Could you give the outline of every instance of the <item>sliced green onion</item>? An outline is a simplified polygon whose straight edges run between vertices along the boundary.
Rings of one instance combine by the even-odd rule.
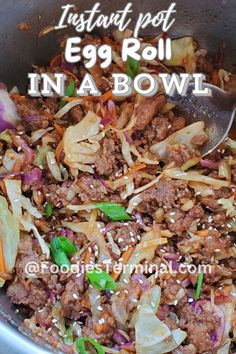
[[[45,206],[45,209],[44,209],[46,217],[49,218],[53,215],[54,209],[53,205],[51,205],[51,204],[47,202]]]
[[[77,252],[77,248],[68,238],[64,236],[59,236],[61,237],[57,237],[58,243],[61,249],[68,255],[69,255],[73,254]]]
[[[67,328],[65,334],[63,338],[64,343],[67,345],[72,345],[73,343],[73,326],[71,326]]]
[[[129,56],[126,64],[126,74],[133,79],[136,77],[140,70],[140,63],[139,61],[134,59]]]
[[[200,272],[198,276],[198,280],[197,287],[195,295],[195,300],[198,300],[200,296],[201,292],[202,283],[203,281],[204,273],[202,272]]]
[[[104,271],[98,270],[95,270],[87,272],[87,277],[90,282],[93,286],[95,288],[101,290],[108,290],[108,291],[112,290],[116,290],[118,287],[116,283],[112,277],[107,273]]]
[[[50,244],[50,248],[52,257],[55,264],[56,263],[59,267],[66,266],[71,267],[71,264],[64,250],[62,250],[58,241],[58,237],[54,237]]]
[[[97,204],[96,202],[96,207],[112,220],[115,221],[127,221],[132,220],[131,216],[125,211],[125,207],[119,204],[108,202],[98,202]]]
[[[100,344],[95,341],[95,340],[91,338],[87,338],[84,337],[76,339],[75,344],[76,349],[79,354],[88,354],[85,347],[85,343],[88,342],[93,345],[96,350],[98,354],[105,354],[105,352]]]
[[[75,80],[70,80],[70,81],[66,88],[65,89],[65,97],[71,97],[75,96]],[[62,98],[60,102],[60,107],[58,108],[62,108],[66,103],[66,101]]]

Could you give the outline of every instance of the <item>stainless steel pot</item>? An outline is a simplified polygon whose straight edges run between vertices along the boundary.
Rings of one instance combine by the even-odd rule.
[[[0,21],[1,43],[0,68],[0,81],[6,83],[9,89],[16,85],[24,91],[27,80],[27,73],[31,71],[31,64],[46,65],[49,61],[50,57],[57,52],[57,41],[53,33],[40,38],[38,36],[39,31],[47,25],[53,22],[57,23],[61,13],[60,6],[69,2],[62,0],[0,0]],[[199,41],[200,46],[214,52],[220,47],[224,47],[224,67],[230,70],[234,69],[236,54],[236,23],[235,19],[236,11],[236,0],[176,0],[177,8],[176,20],[172,30],[171,35],[176,37],[192,35]],[[0,354],[12,353],[17,354],[50,353],[50,348],[46,345],[36,345],[24,331],[25,336],[17,330],[22,323],[23,316],[15,312],[16,308],[8,302],[3,289],[0,293]],[[167,0],[134,0],[133,5],[133,19],[137,18],[138,13],[150,11],[154,13],[167,7],[172,2]],[[127,2],[126,0],[102,0],[101,5],[104,13],[108,13],[118,8],[122,8]],[[81,11],[89,8],[97,1],[91,0],[75,0],[70,3],[77,5]],[[25,20],[31,24],[31,31],[23,32],[18,29],[18,24]],[[147,29],[144,34],[154,34],[151,30]]]

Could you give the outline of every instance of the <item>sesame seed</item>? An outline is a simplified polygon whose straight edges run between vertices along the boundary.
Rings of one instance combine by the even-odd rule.
[[[132,302],[137,303],[139,301],[136,299],[132,299]]]
[[[118,239],[118,243],[119,243],[123,242],[123,238],[119,237]]]
[[[126,279],[124,279],[123,282],[127,284],[128,284],[128,280]]]
[[[91,184],[90,183],[90,188],[93,189],[95,187]]]
[[[52,323],[57,323],[57,319],[52,319]]]
[[[189,298],[187,302],[190,303],[192,303],[194,301],[193,298]]]
[[[77,301],[78,297],[77,294],[73,293],[73,295],[72,295],[74,299],[76,299]]]
[[[177,299],[173,301],[173,305],[176,306],[178,304],[178,300]]]
[[[97,309],[99,311],[103,311],[103,308],[100,306],[98,306]]]

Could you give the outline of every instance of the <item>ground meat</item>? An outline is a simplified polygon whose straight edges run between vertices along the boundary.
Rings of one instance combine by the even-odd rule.
[[[44,104],[49,108],[50,112],[50,113],[54,115],[55,114],[59,111],[59,102],[57,98],[53,97],[50,97],[45,99]]]
[[[58,184],[51,183],[53,184],[44,184],[43,187],[46,198],[49,203],[57,207],[65,206],[71,202],[72,200],[69,193],[70,187],[72,182],[68,181],[64,181],[60,187]]]
[[[169,130],[169,126],[170,124],[167,118],[165,117],[155,117],[151,122],[146,128],[143,135],[149,142],[149,143],[153,143],[152,144],[165,139],[168,134]]]
[[[164,302],[166,304],[173,304],[176,299],[179,299],[179,295],[181,297],[185,295],[185,290],[181,283],[179,284],[177,283],[175,278],[171,277],[166,280],[166,284],[163,290]]]
[[[212,352],[214,348],[214,344],[213,339],[216,332],[221,323],[220,318],[217,312],[212,309],[212,305],[208,302],[203,300],[192,304],[185,304],[178,309],[178,313],[180,320],[179,324],[182,329],[187,330],[188,334],[188,342],[193,344],[196,347],[197,353]]]
[[[183,232],[187,231],[191,225],[193,221],[197,219],[201,219],[204,215],[204,211],[200,205],[196,205],[187,213],[186,213],[178,209],[172,209],[165,214],[165,220],[167,223],[169,229],[177,235],[181,236]]]
[[[43,129],[47,128],[49,124],[48,115],[41,107],[38,100],[34,99],[26,99],[16,102],[17,110],[18,113],[23,122],[26,132],[29,132],[34,131],[38,129]]]
[[[117,169],[116,160],[117,151],[117,147],[114,140],[110,138],[104,138],[102,142],[102,149],[98,157],[97,158],[95,165],[96,171],[97,171],[99,175],[109,176],[110,175]]]
[[[176,144],[168,146],[168,162],[175,162],[176,167],[177,166],[180,166],[186,162],[187,161],[191,159],[195,156],[193,150],[192,150],[184,144]]]
[[[123,250],[128,246],[132,246],[136,245],[138,236],[140,231],[139,224],[132,222],[123,223],[121,222],[111,222],[106,225],[107,232],[110,232],[114,241],[119,247],[122,251]]]
[[[198,353],[196,352],[196,348],[193,344],[189,344],[184,346],[181,345],[176,349],[171,353],[173,354],[194,354]]]
[[[174,117],[172,121],[171,122],[172,128],[171,126],[172,131],[176,131],[184,128],[185,126],[185,118],[183,117]]]
[[[207,135],[199,135],[194,137],[193,137],[191,141],[192,144],[198,146],[200,146],[204,144],[208,139]]]
[[[103,200],[107,192],[105,188],[100,181],[88,175],[85,175],[80,178],[79,178],[77,182],[77,186],[79,187],[79,195],[80,199],[84,202],[93,201],[99,201]]]
[[[137,120],[135,126],[133,127],[133,131],[138,130],[142,130],[150,123],[152,119],[165,104],[166,103],[166,99],[165,97],[161,95],[162,96],[157,96],[149,98],[145,98],[142,103],[138,106],[136,114]]]
[[[197,55],[197,63],[196,61],[197,67],[197,72],[201,72],[211,74],[213,72],[214,68],[213,64],[204,56],[203,55],[199,55],[198,57]]]
[[[42,282],[38,281],[39,280],[34,280],[27,285],[29,286],[23,285],[20,281],[16,280],[8,287],[7,292],[7,296],[10,297],[11,301],[15,304],[22,305],[26,305],[33,309],[34,310],[40,309],[46,302],[48,298],[48,294],[45,287]]]
[[[86,321],[85,325],[82,329],[82,333],[84,337],[87,337],[96,339],[100,344],[104,345],[108,345],[110,344],[115,331],[115,320],[111,310],[110,305],[105,305],[103,310],[101,313],[101,317],[99,318],[104,318],[105,322],[102,326],[98,324],[98,319],[93,319],[92,317],[88,317]]]
[[[78,320],[80,316],[80,313],[82,309],[81,300],[81,295],[84,289],[84,277],[82,274],[80,277],[76,277],[76,275],[75,275],[70,279],[66,285],[65,289],[61,296],[62,315],[66,317],[74,320]]]
[[[78,123],[84,118],[84,114],[80,106],[78,105],[72,108],[71,109],[69,113],[71,117],[73,120],[73,122],[77,124]]]
[[[214,190],[214,195],[207,196],[205,197],[199,196],[200,203],[207,207],[209,209],[210,209],[214,210],[219,208],[220,206],[217,202],[218,199],[223,198],[229,198],[232,194],[232,193],[229,188],[225,187],[222,187],[222,188]]]
[[[182,198],[191,198],[191,193],[187,187],[187,183],[182,181],[175,180],[171,180],[163,179],[158,182],[155,187],[147,190],[142,193],[142,199],[144,203],[161,206],[169,207],[178,205],[177,201],[178,201]]]

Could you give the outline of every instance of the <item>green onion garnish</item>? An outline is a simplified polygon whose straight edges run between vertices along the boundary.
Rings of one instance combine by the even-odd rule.
[[[73,254],[77,252],[77,248],[67,237],[63,236],[59,236],[58,238],[57,236],[58,243],[61,249],[68,255]]]
[[[73,343],[73,325],[69,327],[66,330],[65,334],[63,338],[64,343],[67,345],[72,345]]]
[[[67,255],[74,254],[77,250],[77,249],[69,239],[65,241],[63,236],[61,237],[54,237],[50,244],[51,255],[52,255],[53,260],[59,267],[66,266],[70,267],[72,265],[71,264],[67,256]]]
[[[130,78],[134,79],[136,77],[140,70],[140,63],[139,61],[134,59],[129,56],[126,64],[126,73]]]
[[[49,218],[53,215],[54,209],[53,205],[49,204],[51,203],[46,202],[44,212],[45,210],[45,214],[47,218]]]
[[[108,202],[98,202],[97,204],[96,202],[96,207],[112,220],[115,221],[127,221],[132,220],[132,219],[130,215],[126,213],[125,208],[125,207],[119,204]]]
[[[65,97],[71,97],[75,96],[75,80],[70,80],[70,81],[66,88],[65,89]],[[62,98],[60,102],[60,108],[62,108],[66,103],[66,101]]]
[[[198,276],[198,280],[197,287],[195,295],[195,300],[198,300],[200,296],[201,292],[202,283],[203,281],[204,273],[202,272],[200,272]]]
[[[116,290],[118,287],[116,283],[112,277],[107,273],[105,271],[99,270],[95,270],[87,272],[87,277],[90,282],[93,286],[95,288],[101,290],[108,290],[108,291],[112,290]]]
[[[105,354],[105,352],[100,344],[95,341],[95,340],[91,338],[87,338],[83,337],[75,340],[75,347],[78,353],[81,354],[88,354],[85,347],[85,342],[88,342],[93,345],[96,350],[98,354]]]

